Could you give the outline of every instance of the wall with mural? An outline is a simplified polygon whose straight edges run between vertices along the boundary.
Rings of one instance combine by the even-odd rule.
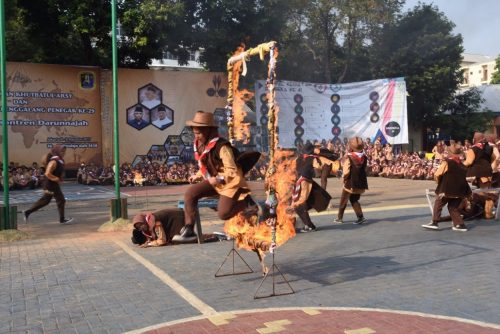
[[[92,67],[86,67],[20,63],[7,63],[9,160],[28,165],[35,161],[40,162],[42,156],[55,144],[65,144],[68,148],[66,156],[67,169],[76,169],[81,162],[109,165],[113,163],[113,104],[111,71]],[[192,155],[192,132],[184,124],[198,110],[214,112],[225,106],[227,91],[227,77],[221,73],[143,70],[120,69],[118,75],[118,97],[120,162],[136,162],[147,157],[151,160],[161,162],[174,162]]]
[[[214,112],[218,108],[224,108],[226,101],[226,91],[227,81],[226,76],[220,73],[197,72],[163,71],[121,69],[118,74],[119,88],[119,110],[120,162],[136,162],[148,156],[150,160],[161,162],[175,162],[192,155],[192,132],[185,126],[185,122],[193,117],[194,113],[198,110]],[[113,135],[112,123],[112,102],[103,107],[103,137],[107,143]],[[111,88],[110,82],[111,72],[103,73],[103,87]],[[105,163],[111,163],[113,159],[110,154],[105,154]],[[110,92],[106,91],[104,95],[109,96]]]
[[[100,68],[90,67],[79,67],[22,63],[7,63],[7,87],[9,154],[9,160],[30,166],[32,162],[40,162],[43,155],[55,144],[63,144],[67,146],[66,161],[68,168],[76,168],[81,160],[102,163],[101,137],[101,123],[99,77]]]

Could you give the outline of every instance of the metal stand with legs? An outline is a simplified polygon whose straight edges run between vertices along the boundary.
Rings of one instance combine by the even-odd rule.
[[[219,277],[235,275],[245,274],[254,272],[248,264],[242,257],[235,248],[235,242],[233,238],[232,240],[232,248],[227,255],[215,274],[215,277]],[[243,261],[244,265],[248,268],[248,271],[242,271],[236,272],[235,269],[235,255],[237,255],[241,261]],[[231,256],[232,260],[232,272],[228,273],[219,273],[226,262]]]
[[[270,269],[265,274],[254,295],[254,299],[258,299],[270,297],[283,295],[294,294],[295,292],[288,281],[278,267],[275,262],[276,238],[276,222],[277,218],[274,216],[272,224],[272,241],[270,249],[270,253],[272,254],[272,265]],[[259,291],[268,277],[271,275],[272,279],[272,290],[271,294],[265,295],[258,295]],[[277,292],[276,286],[280,281],[277,282],[276,277],[278,273],[281,277],[283,282],[288,286],[289,290],[282,292]]]

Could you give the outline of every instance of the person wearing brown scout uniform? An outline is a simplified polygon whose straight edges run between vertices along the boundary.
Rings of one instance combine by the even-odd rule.
[[[156,211],[151,213],[143,212],[136,215],[133,219],[133,223],[135,230],[133,235],[132,242],[138,244],[142,247],[156,247],[165,245],[171,242],[174,235],[178,234],[184,225],[184,213],[182,209],[174,208],[169,208]],[[136,237],[136,232],[143,238]]]
[[[438,183],[437,187],[435,191],[436,195],[436,199],[434,203],[432,221],[428,224],[422,225],[425,229],[439,230],[438,222],[443,221],[441,217],[442,210],[446,204],[451,217],[453,225],[452,230],[466,232],[467,228],[462,217],[460,208],[463,200],[471,195],[471,190],[466,180],[467,168],[460,162],[460,156],[462,153],[462,147],[458,144],[454,144],[448,148],[450,154],[449,158],[443,160],[435,173],[435,179]]]
[[[467,177],[475,177],[475,182],[480,189],[487,189],[491,187],[493,173],[491,165],[495,160],[496,158],[493,152],[493,148],[489,145],[484,134],[476,131],[473,138],[473,146],[466,153],[466,159],[463,164],[468,167]],[[488,219],[494,218],[492,213],[494,204],[492,200],[487,200],[485,204],[484,213],[485,218]]]
[[[334,219],[334,223],[343,223],[343,218],[344,212],[347,206],[349,200],[358,219],[353,224],[364,224],[367,220],[363,214],[359,200],[362,194],[368,189],[368,185],[366,172],[367,162],[367,158],[363,151],[363,140],[359,137],[354,137],[348,141],[350,152],[348,152],[344,159],[342,167],[343,173],[343,179],[344,183],[339,206],[338,215],[336,219]]]
[[[299,232],[305,232],[316,231],[317,228],[311,220],[308,210],[314,208],[319,212],[326,209],[331,199],[331,196],[313,180],[314,174],[314,161],[319,159],[320,157],[314,153],[314,146],[308,142],[305,144],[303,154],[298,157],[297,164],[298,179],[295,184],[294,190],[292,196],[292,204],[289,211],[295,211],[305,226]]]
[[[219,137],[218,128],[214,120],[213,114],[202,111],[197,111],[192,121],[187,121],[186,125],[192,127],[194,135],[195,158],[198,162],[199,170],[196,175],[189,176],[189,182],[193,184],[187,189],[184,198],[185,225],[178,236],[174,237],[173,241],[180,241],[195,236],[193,228],[195,221],[196,211],[199,199],[206,197],[219,196],[217,209],[218,217],[223,220],[228,220],[238,213],[248,209],[249,214],[254,211],[258,213],[258,207],[251,197],[249,188],[243,175],[253,167],[260,157],[260,152],[247,152],[240,154],[226,139]]]
[[[62,181],[62,176],[64,172],[64,156],[66,151],[66,147],[61,145],[55,145],[51,150],[49,154],[46,155],[44,163],[46,166],[45,177],[43,183],[43,188],[44,194],[31,208],[23,212],[24,220],[27,221],[30,215],[34,212],[49,204],[53,197],[55,198],[59,215],[59,223],[70,223],[74,218],[65,218],[65,203],[66,201],[61,189],[60,184]]]

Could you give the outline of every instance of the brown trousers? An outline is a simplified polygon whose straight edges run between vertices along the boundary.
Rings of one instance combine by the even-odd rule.
[[[54,183],[53,187],[53,191],[49,192],[48,190],[44,190],[44,195],[29,209],[24,212],[28,215],[34,212],[49,204],[53,197],[55,198],[58,209],[59,217],[61,223],[65,217],[65,203],[66,201],[59,185]]]
[[[332,169],[332,165],[330,164],[323,163],[321,170],[320,179],[321,177],[321,187],[326,190],[327,185],[327,181],[328,177],[330,174]]]
[[[359,202],[359,200],[361,196],[360,194],[354,194],[350,193],[344,189],[342,191],[339,205],[338,216],[339,219],[342,219],[346,208],[347,207],[347,203],[349,200],[357,217],[359,218],[363,217],[363,214],[361,206]]]
[[[214,188],[210,184],[208,180],[205,180],[199,183],[191,185],[186,191],[184,197],[185,225],[193,225],[195,222],[198,202],[201,198],[208,197],[217,196],[218,194]],[[246,200],[238,201],[241,191],[237,191],[233,198],[230,198],[226,196],[220,195],[217,208],[218,217],[222,220],[226,220],[231,218],[246,208]]]
[[[450,214],[453,225],[456,226],[463,225],[464,221],[461,215],[461,208],[463,200],[462,198],[455,198],[436,196],[433,209],[433,214],[432,221],[436,223],[446,220],[441,217],[442,211],[445,205],[447,205],[449,214]]]

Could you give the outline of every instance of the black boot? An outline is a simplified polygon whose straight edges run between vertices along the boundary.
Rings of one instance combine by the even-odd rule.
[[[299,231],[303,233],[306,232],[317,231],[316,227],[311,220],[306,207],[303,205],[299,205],[301,206],[296,207],[295,211],[304,224],[304,227]]]

